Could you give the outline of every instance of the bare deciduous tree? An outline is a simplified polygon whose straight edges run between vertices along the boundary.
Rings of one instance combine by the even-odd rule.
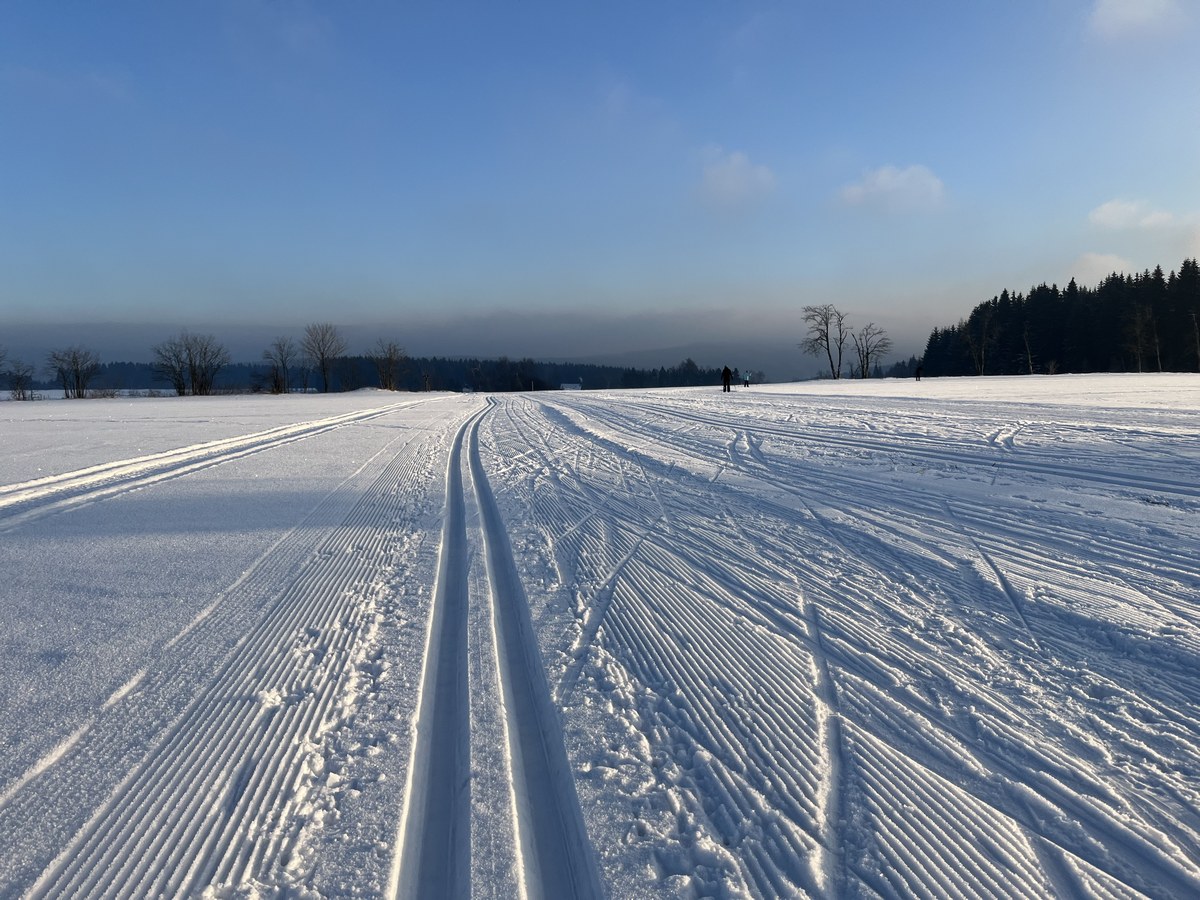
[[[184,337],[184,335],[168,339],[152,348],[153,360],[151,366],[155,373],[168,382],[179,396],[186,396],[188,385],[187,360]]]
[[[33,365],[14,359],[8,370],[8,375],[11,399],[19,401],[32,400],[35,396],[32,390],[32,386],[34,371]]]
[[[211,335],[195,335],[185,331],[152,348],[154,359],[151,365],[155,372],[171,384],[177,395],[183,396],[190,392],[194,395],[211,395],[216,376],[221,368],[229,364],[230,358],[226,349]]]
[[[290,367],[297,357],[298,349],[294,340],[288,337],[278,337],[273,341],[268,349],[264,351],[263,357],[270,367],[270,389],[272,393],[287,393],[290,389]]]
[[[51,351],[47,358],[47,366],[62,386],[65,398],[70,399],[81,399],[86,397],[88,385],[99,370],[100,364],[99,358],[95,353],[80,346],[72,346],[64,349]]]
[[[407,359],[407,354],[397,343],[380,338],[367,355],[374,365],[378,376],[380,389],[392,391],[397,390],[398,378],[403,365]]]
[[[200,396],[206,396],[212,393],[216,376],[220,370],[230,363],[229,353],[212,334],[186,334],[185,338],[187,354],[188,370],[192,394]]]
[[[892,342],[885,330],[873,323],[869,323],[850,335],[857,358],[856,372],[860,378],[868,378],[873,364],[877,365],[881,358],[891,350]]]
[[[301,348],[311,361],[314,368],[321,374],[323,392],[328,392],[330,388],[330,375],[333,362],[345,353],[346,343],[336,326],[331,323],[312,323],[307,326],[301,342]]]
[[[841,378],[842,358],[846,342],[849,336],[845,315],[831,304],[816,306],[806,306],[802,309],[804,321],[807,327],[807,338],[799,345],[805,353],[812,355],[826,355],[830,368],[831,378],[836,379]]]

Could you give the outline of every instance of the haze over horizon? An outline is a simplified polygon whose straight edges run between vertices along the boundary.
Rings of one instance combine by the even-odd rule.
[[[1194,114],[1200,8],[1182,0],[1020,0],[1005,4],[765,3],[619,4],[587,9],[539,2],[512,8],[476,3],[409,6],[229,0],[197,6],[138,2],[120,7],[14,2],[0,10],[0,344],[17,354],[78,332],[109,359],[185,328],[215,332],[243,359],[256,341],[328,320],[347,330],[355,353],[381,333],[417,354],[629,360],[646,351],[700,348],[781,379],[801,374],[802,305],[833,302],[857,325],[877,321],[894,336],[896,358],[920,352],[930,328],[952,323],[998,292],[1044,282],[1094,284],[1112,271],[1137,272],[1200,254],[1200,126]]]

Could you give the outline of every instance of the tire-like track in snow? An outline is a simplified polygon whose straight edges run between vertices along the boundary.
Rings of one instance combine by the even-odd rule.
[[[392,879],[392,894],[402,898],[460,898],[470,896],[470,705],[465,677],[467,670],[468,571],[470,552],[464,512],[463,455],[466,444],[466,467],[480,513],[494,644],[508,748],[509,776],[518,848],[518,878],[523,897],[588,900],[602,895],[561,736],[561,731],[529,617],[528,602],[514,563],[506,531],[480,458],[478,431],[482,413],[462,428],[456,437],[448,466],[445,526],[426,653],[410,781]]]

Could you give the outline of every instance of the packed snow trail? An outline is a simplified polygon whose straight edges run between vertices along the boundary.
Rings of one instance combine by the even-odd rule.
[[[287,868],[322,739],[345,714],[350,683],[377,613],[364,591],[394,536],[388,525],[406,494],[402,488],[423,476],[423,457],[399,451],[413,436],[400,432],[376,454],[387,461],[373,483],[360,490],[346,520],[328,532],[310,560],[280,586],[256,625],[226,652],[225,658],[179,715],[153,741],[147,753],[40,878],[30,895],[131,897],[193,895],[213,885],[240,885]]]
[[[552,700],[529,615],[528,602],[508,544],[506,525],[496,505],[479,455],[477,419],[470,431],[469,468],[481,515],[493,615],[496,626],[495,643],[506,714],[514,800],[522,862],[521,881],[525,896],[532,898],[589,900],[601,896],[594,865],[562,739],[562,726]]]
[[[481,518],[481,536],[487,573],[487,620],[493,623],[493,639],[484,652],[494,653],[502,712],[507,740],[508,779],[518,848],[515,878],[523,896],[534,898],[593,898],[601,894],[561,738],[561,731],[528,619],[527,602],[509,550],[504,525],[496,508],[480,458],[477,440],[478,416],[463,426],[453,441],[446,477],[446,512],[438,577],[429,629],[406,807],[392,874],[392,894],[402,898],[471,897],[471,774],[472,743],[468,674],[469,541],[464,515],[463,450],[467,443],[465,464]]]
[[[319,821],[337,810],[344,791],[338,773],[354,765],[357,741],[345,739],[371,696],[386,692],[379,636],[398,598],[387,573],[412,567],[423,543],[418,529],[428,503],[431,465],[448,446],[441,433],[455,418],[444,402],[367,409],[315,428],[298,425],[285,442],[229,441],[226,446],[255,446],[270,453],[216,457],[242,478],[271,471],[273,455],[300,442],[316,464],[339,466],[345,473],[332,492],[307,504],[303,493],[278,508],[304,510],[303,518],[285,525],[263,555],[215,598],[200,598],[178,622],[177,632],[145,657],[68,737],[0,788],[0,895],[165,896],[306,878],[316,863],[304,842],[320,837]],[[73,504],[52,521],[58,528],[86,518],[113,524],[127,511],[152,503],[164,491],[181,496],[213,485],[215,469],[175,470],[176,478],[150,483],[134,495],[106,492],[86,506]],[[40,531],[53,544],[53,533],[27,519],[10,534],[17,547]],[[244,503],[246,512],[271,498],[254,488],[229,502]],[[223,559],[197,557],[198,563],[220,571]],[[289,484],[263,478],[267,492]],[[116,667],[124,658],[119,651],[103,662]],[[50,730],[55,720],[37,719],[37,728]],[[135,461],[109,470],[146,468]],[[62,686],[74,693],[82,686],[63,679]],[[161,458],[194,456],[186,451]]]
[[[449,899],[470,897],[470,719],[467,657],[468,577],[467,546],[461,464],[464,424],[455,437],[446,472],[446,503],[439,564],[420,691],[420,701],[405,808],[392,879],[395,894],[403,898],[436,897]]]
[[[274,449],[286,444],[319,435],[328,430],[376,418],[401,407],[411,405],[411,401],[379,409],[352,412],[314,421],[282,426],[258,433],[204,443],[145,456],[96,465],[85,469],[0,487],[0,532],[31,519],[149,485],[252,454]]]

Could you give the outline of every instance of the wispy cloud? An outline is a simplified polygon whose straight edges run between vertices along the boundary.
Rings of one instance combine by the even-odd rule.
[[[745,153],[737,151],[727,152],[717,147],[710,147],[705,154],[706,159],[699,190],[704,201],[714,207],[726,209],[747,207],[764,199],[774,192],[777,178],[767,165],[753,163]]]
[[[638,100],[636,93],[628,81],[619,80],[607,85],[602,92],[601,103],[604,114],[609,120],[619,120],[629,115],[630,111]]]
[[[1105,242],[1118,244],[1126,252],[1133,251],[1138,258],[1168,267],[1182,257],[1194,257],[1200,254],[1200,215],[1175,212],[1159,208],[1143,200],[1113,199],[1093,208],[1088,215],[1089,224],[1103,233]],[[1077,260],[1074,274],[1082,282],[1084,272],[1093,283],[1114,272],[1134,271],[1132,264],[1125,258],[1114,254],[1086,253]]]
[[[1133,264],[1128,260],[1115,254],[1089,253],[1081,254],[1072,264],[1068,273],[1068,278],[1074,277],[1078,285],[1082,287],[1089,287],[1097,285],[1110,275],[1114,273],[1128,273],[1134,271]]]
[[[1180,220],[1172,212],[1153,208],[1146,201],[1115,199],[1102,204],[1091,211],[1088,217],[1090,223],[1099,227],[1117,230],[1128,230],[1135,229],[1144,230],[1168,228],[1178,225]]]
[[[943,183],[933,172],[923,165],[911,165],[905,168],[900,168],[893,165],[886,165],[867,172],[860,180],[843,188],[840,194],[842,201],[848,205],[883,209],[896,212],[930,211],[943,206],[945,198],[945,189]]]
[[[600,90],[600,101],[602,116],[611,124],[629,124],[641,128],[667,120],[665,108],[661,100],[643,93],[629,80],[623,76],[605,80]]]
[[[598,127],[611,136],[619,136],[622,141],[642,144],[668,142],[679,135],[679,126],[662,99],[644,92],[632,81],[624,76],[608,75],[599,82],[593,102],[586,107],[589,127]]]
[[[1185,15],[1182,0],[1095,0],[1089,19],[1089,27],[1093,34],[1106,40],[1126,38],[1132,35],[1159,34],[1182,22]]]

